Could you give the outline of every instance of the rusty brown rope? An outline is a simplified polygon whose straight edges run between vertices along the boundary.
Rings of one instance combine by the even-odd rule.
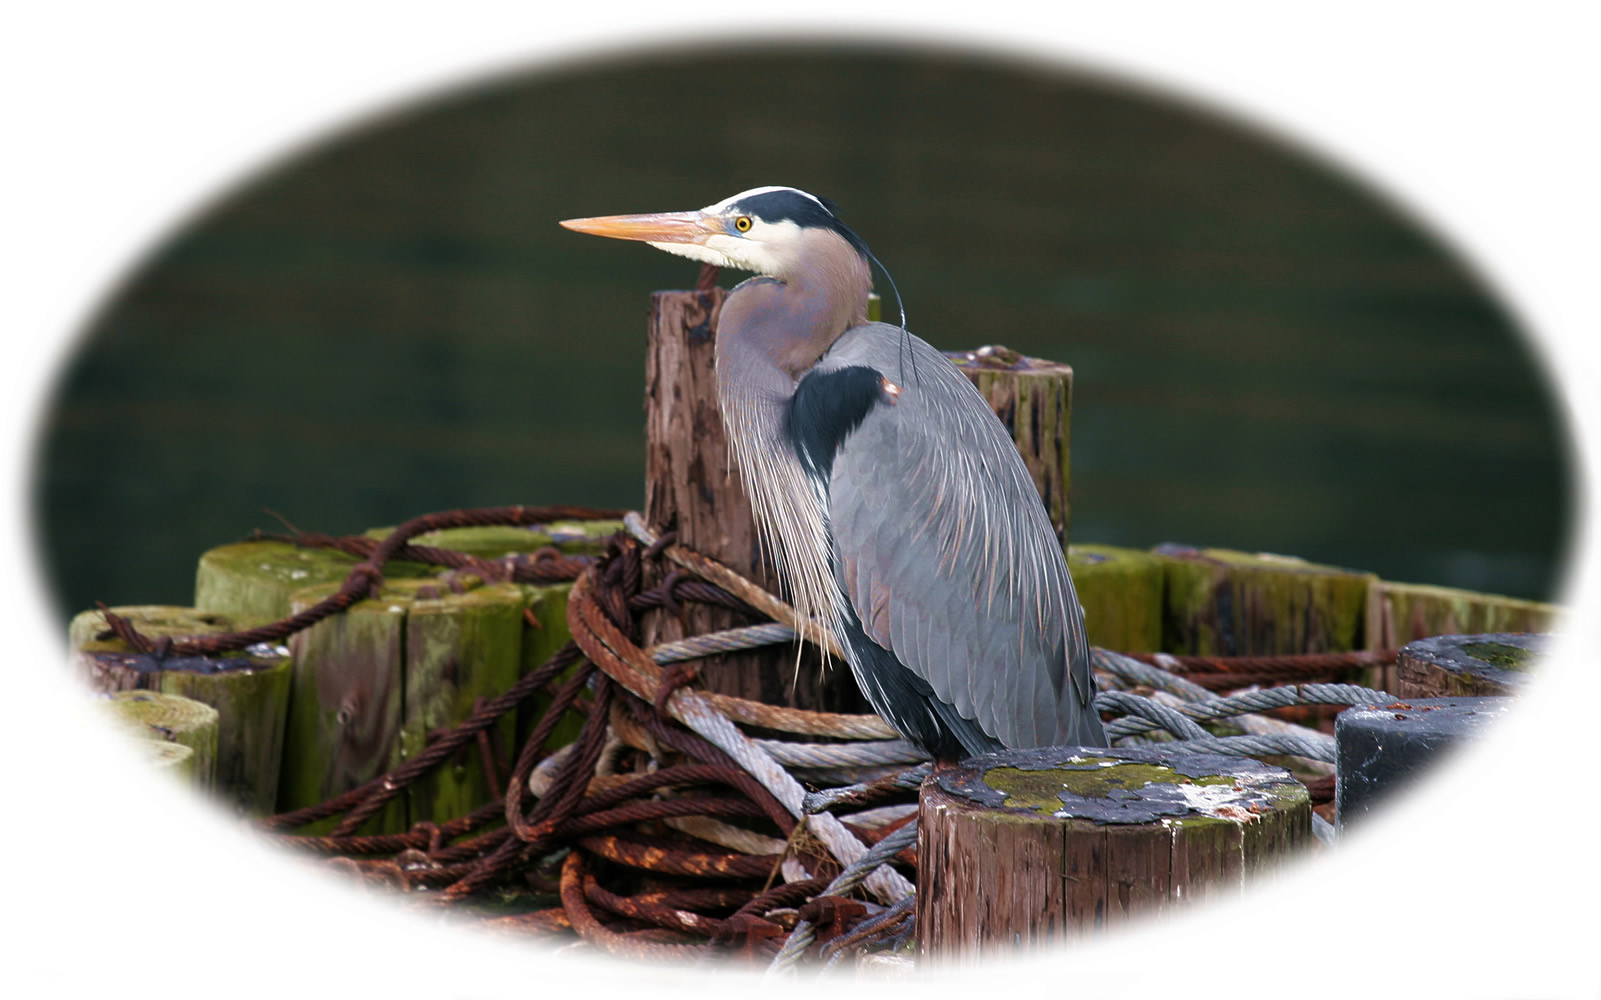
[[[567,917],[583,939],[611,954],[649,961],[681,962],[695,959],[706,953],[707,947],[656,943],[628,937],[604,926],[594,915],[587,902],[584,889],[586,882],[593,882],[585,872],[581,853],[574,851],[568,855],[562,867],[561,882],[561,898]]]
[[[1382,649],[1299,654],[1232,656],[1227,657],[1140,652],[1121,654],[1129,658],[1158,667],[1214,690],[1258,684],[1295,683],[1330,677],[1345,672],[1388,665],[1395,662],[1399,651],[1395,649]]]

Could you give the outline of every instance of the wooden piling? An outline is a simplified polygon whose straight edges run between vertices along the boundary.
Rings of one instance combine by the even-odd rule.
[[[1100,933],[1123,922],[1201,900],[1237,894],[1248,879],[1271,872],[1310,841],[1311,805],[1307,789],[1283,770],[1253,760],[1196,753],[1171,745],[1120,749],[1053,748],[1000,752],[937,771],[923,785],[919,807],[917,923],[920,953],[930,964],[959,963],[986,956],[1037,950],[1066,938]]]
[[[675,532],[678,542],[717,560],[773,592],[782,593],[779,578],[761,548],[751,509],[729,454],[718,403],[715,370],[715,327],[727,290],[716,288],[703,291],[660,291],[651,297],[646,366],[646,466],[645,519],[655,529]],[[784,647],[720,655],[702,660],[698,681],[708,689],[758,701],[824,711],[853,712],[869,711],[843,663],[824,673],[818,653],[808,646],[799,651]],[[642,620],[646,646],[749,623],[742,616],[718,607],[688,604],[681,619],[664,609],[647,613]],[[660,583],[666,569],[645,584]]]
[[[200,556],[196,579],[195,600],[197,609],[262,622],[278,620],[289,616],[292,595],[313,586],[342,582],[359,559],[331,548],[302,547],[283,541],[249,541],[216,547]],[[416,577],[434,570],[419,563],[392,562],[383,568],[386,579]]]
[[[213,707],[219,715],[213,794],[238,816],[270,815],[275,808],[292,669],[286,648],[269,646],[211,657],[158,656],[136,653],[109,631],[99,610],[76,615],[69,627],[72,670],[94,691],[150,690],[189,698]],[[152,638],[201,636],[236,631],[259,623],[217,613],[171,606],[136,606],[111,609]]]
[[[1440,635],[1509,632],[1549,632],[1557,626],[1562,608],[1552,604],[1430,585],[1377,581],[1370,587],[1366,618],[1366,649],[1398,649],[1415,640]]]
[[[537,525],[493,525],[443,529],[415,536],[408,543],[415,546],[447,549],[487,559],[532,553],[551,546],[568,555],[597,555],[604,551],[607,539],[624,528],[621,520],[596,521],[558,521]],[[393,532],[393,526],[368,529],[365,536],[381,540]]]
[[[571,639],[566,610],[572,586],[569,582],[549,585],[525,585],[521,587],[524,598],[519,677],[539,668]],[[515,721],[514,747],[521,748],[551,702],[549,694],[535,694],[519,708]],[[554,748],[575,742],[584,723],[580,717],[570,713],[554,729],[545,746]],[[568,678],[576,665],[553,679],[552,690]]]
[[[147,690],[125,690],[103,695],[105,707],[126,736],[177,744],[191,751],[188,757],[166,753],[156,755],[158,761],[167,758],[182,764],[187,777],[196,789],[209,793],[215,786],[219,728],[217,711],[209,706],[189,698]]]
[[[1146,551],[1097,545],[1072,545],[1068,551],[1068,565],[1079,601],[1084,610],[1087,635],[1092,645],[1123,652],[1154,652],[1163,649],[1164,563]]]
[[[1070,453],[1073,370],[1068,364],[1028,357],[1001,345],[988,345],[972,351],[944,353],[974,383],[1006,428],[1023,457],[1065,554],[1069,545],[1071,470]]]
[[[516,585],[477,586],[470,575],[457,582],[468,589],[459,594],[437,579],[387,579],[378,595],[291,637],[295,672],[278,808],[285,811],[325,801],[403,763],[426,747],[429,733],[464,720],[478,697],[491,698],[515,684],[518,676],[525,593]],[[365,824],[361,832],[400,832],[418,821],[455,819],[494,796],[476,744],[418,782]],[[505,762],[513,759],[513,720],[507,718],[490,730]],[[291,605],[298,611],[330,595],[339,585],[330,584],[295,593]],[[307,832],[321,832],[326,824],[308,826]]]
[[[1368,587],[1378,578],[1373,574],[1310,563],[1296,557],[1164,544],[1152,551],[1164,560],[1166,583],[1163,650],[1172,653],[1198,655],[1266,655],[1346,651],[1362,648]]]
[[[1403,698],[1463,697],[1517,694],[1549,646],[1549,635],[1533,633],[1492,633],[1479,635],[1447,635],[1418,640],[1403,647],[1398,655],[1396,694]]]

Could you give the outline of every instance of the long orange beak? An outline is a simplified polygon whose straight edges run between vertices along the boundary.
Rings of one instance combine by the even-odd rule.
[[[560,225],[574,231],[612,238],[659,243],[704,243],[707,238],[725,231],[721,219],[700,211],[641,214],[576,219],[561,221]]]

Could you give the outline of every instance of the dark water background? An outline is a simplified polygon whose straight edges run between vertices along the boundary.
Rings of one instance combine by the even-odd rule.
[[[1141,547],[1171,541],[1281,552],[1415,580],[1530,597],[1551,597],[1560,575],[1571,506],[1567,440],[1542,376],[1509,319],[1447,251],[1368,191],[1280,144],[1218,117],[1051,69],[916,52],[758,50],[590,65],[482,86],[359,128],[264,173],[166,244],[114,297],[65,371],[38,460],[40,548],[62,613],[107,603],[189,603],[198,553],[286,517],[304,529],[346,533],[453,506],[563,502],[636,507],[642,502],[644,325],[649,291],[692,284],[697,265],[642,247],[578,236],[555,226],[563,217],[695,208],[756,184],[787,183],[831,197],[897,278],[915,331],[946,350],[998,343],[1075,366],[1072,538]]]

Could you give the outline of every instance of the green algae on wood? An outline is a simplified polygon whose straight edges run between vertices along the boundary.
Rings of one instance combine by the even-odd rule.
[[[1478,634],[1498,632],[1549,632],[1558,626],[1563,608],[1553,604],[1430,585],[1378,581],[1370,588],[1366,620],[1366,649],[1396,649],[1418,639],[1451,634]]]
[[[516,584],[476,587],[458,595],[443,586],[416,593],[407,610],[403,669],[404,719],[400,736],[402,757],[410,759],[422,752],[431,733],[451,727],[470,716],[478,699],[487,700],[514,686],[520,674],[520,646],[525,598]],[[476,741],[413,783],[407,791],[408,822],[442,822],[462,816],[499,795],[518,750],[513,745],[515,719],[509,714],[486,732],[500,752],[493,787]]]
[[[603,552],[608,539],[624,527],[619,520],[581,521],[565,520],[530,526],[493,525],[443,529],[418,535],[407,541],[410,545],[447,549],[486,559],[498,559],[509,555],[528,554],[547,547],[554,547],[567,555],[596,555]],[[366,530],[367,537],[381,539],[389,537],[394,527],[380,527]]]
[[[1163,544],[1153,551],[1165,564],[1164,651],[1180,654],[1230,656],[1347,651],[1362,648],[1368,589],[1377,578],[1374,574],[1311,563],[1295,557]]]
[[[1145,551],[1098,545],[1071,545],[1068,550],[1068,565],[1079,601],[1084,610],[1086,631],[1091,645],[1122,652],[1153,652],[1161,650],[1164,583],[1164,564],[1159,558]]]
[[[267,620],[196,608],[164,605],[132,605],[109,608],[113,613],[132,621],[140,633],[153,639],[172,638],[219,634],[255,626]],[[104,615],[98,610],[82,611],[72,618],[68,627],[68,651],[76,651],[92,643],[107,643],[99,649],[127,649],[107,624]]]
[[[523,588],[510,584],[482,586],[472,576],[457,579],[461,592],[434,578],[387,580],[376,598],[362,601],[294,636],[295,674],[279,807],[282,811],[320,803],[396,767],[424,750],[432,733],[455,725],[469,716],[477,699],[495,697],[514,685],[520,674],[526,597]],[[476,741],[422,777],[363,826],[361,832],[399,832],[420,821],[442,822],[463,815],[494,797],[506,775],[499,772],[493,792]],[[489,730],[504,769],[515,759],[514,720],[508,717]],[[338,589],[335,583],[296,593],[294,608],[309,607]],[[308,826],[308,832],[323,832],[334,820]]]
[[[323,584],[343,582],[359,559],[335,549],[297,546],[287,542],[262,540],[243,542],[214,548],[201,555],[197,569],[195,603],[198,610],[229,614],[241,619],[276,621],[289,616],[292,594]],[[386,579],[418,577],[435,569],[418,563],[395,561],[386,564],[383,570]]]
[[[214,787],[218,740],[218,712],[209,706],[185,697],[155,691],[132,690],[115,692],[102,696],[105,709],[125,735],[179,744],[193,752],[189,765],[191,781],[197,789],[208,792]]]
[[[1492,633],[1479,635],[1443,635],[1414,641],[1401,649],[1396,664],[1398,696],[1405,698],[1492,696],[1517,694],[1549,647],[1549,636],[1541,633]]]
[[[214,795],[238,815],[264,816],[274,811],[283,748],[285,723],[292,670],[287,649],[268,645],[210,657],[137,654],[105,626],[103,616],[95,610],[75,616],[68,629],[73,671],[95,691],[153,690],[194,699],[216,709],[219,716]],[[112,608],[146,636],[179,638],[229,633],[261,623],[191,608],[163,606],[137,606]]]
[[[277,809],[288,811],[319,804],[402,764],[400,734],[403,722],[403,668],[406,607],[410,595],[397,595],[393,581],[387,581],[379,598],[362,601],[290,637],[294,666]],[[362,826],[362,833],[400,833],[408,827],[405,799],[395,799]],[[312,606],[338,590],[338,583],[328,583],[294,593],[289,606],[296,612]],[[331,818],[303,827],[300,832],[325,833],[338,823]]]
[[[573,584],[562,583],[546,585],[522,585],[525,603],[520,656],[520,675],[526,675],[542,666],[572,638],[567,622],[567,606]],[[516,734],[513,746],[520,749],[551,702],[551,695],[539,692],[519,706],[516,718]],[[575,741],[583,725],[582,719],[570,714],[557,724],[546,744],[550,748],[564,746]],[[553,679],[557,687],[578,668],[576,664]]]
[[[948,963],[1048,946],[1062,937],[1098,933],[1122,922],[1201,899],[1238,894],[1248,879],[1270,872],[1311,842],[1310,798],[1306,788],[1281,769],[1246,759],[1194,753],[1177,744],[1114,749],[1052,748],[987,754],[931,776],[923,786],[919,811],[918,927],[920,952],[927,961]]]

